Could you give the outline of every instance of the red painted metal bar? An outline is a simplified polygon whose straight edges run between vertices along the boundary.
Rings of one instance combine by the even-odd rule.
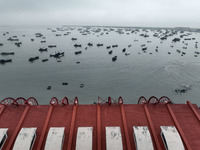
[[[74,129],[76,118],[77,109],[78,105],[74,105],[73,110],[72,117],[71,121],[70,130],[68,141],[67,150],[71,150],[72,148],[73,137],[74,133]]]
[[[6,106],[2,105],[0,105],[0,116],[2,114]]]
[[[49,108],[46,119],[44,124],[40,138],[37,146],[37,150],[41,150],[43,141],[45,136],[45,135],[49,122],[53,109],[53,105],[50,105]]]
[[[189,100],[188,102],[187,100],[187,103],[190,107],[195,115],[200,122],[200,115],[199,114]]]
[[[7,144],[6,150],[8,150],[12,149],[13,144],[17,136],[23,122],[25,118],[30,107],[31,106],[26,106],[26,107],[17,125],[13,133],[8,145]]]
[[[153,123],[148,109],[147,106],[147,104],[143,104],[146,115],[151,129],[154,140],[157,148],[157,150],[162,150],[162,149],[157,136]]]
[[[171,115],[174,122],[182,138],[184,143],[185,143],[185,145],[188,150],[192,150],[192,149],[183,131],[174,113],[172,109],[170,104],[167,104],[168,111],[170,112],[170,116]]]
[[[120,105],[122,120],[124,129],[126,142],[127,148],[127,150],[131,150],[131,146],[130,139],[128,131],[128,127],[125,114],[124,108],[123,104]]]
[[[101,109],[100,111],[101,107],[99,102],[97,105],[97,150],[101,150]]]

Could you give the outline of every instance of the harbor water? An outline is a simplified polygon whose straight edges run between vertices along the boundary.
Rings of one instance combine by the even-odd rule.
[[[110,27],[84,27],[58,26],[30,26],[26,27],[14,26],[0,26],[0,42],[3,44],[0,48],[0,53],[5,52],[14,52],[14,55],[0,55],[0,60],[12,59],[12,61],[4,64],[0,64],[0,101],[7,97],[23,97],[25,98],[34,97],[38,100],[39,104],[48,104],[52,97],[56,97],[60,100],[65,96],[72,100],[77,95],[80,104],[91,104],[97,100],[98,96],[104,99],[110,96],[116,100],[121,95],[125,103],[136,104],[140,96],[144,96],[147,98],[154,96],[158,97],[167,96],[175,103],[184,103],[188,100],[200,106],[200,58],[199,54],[200,50],[198,46],[200,39],[200,33],[185,31],[184,32],[165,29],[150,29]],[[49,57],[59,52],[64,52],[64,56],[56,57]],[[29,59],[37,56],[40,58],[30,63]],[[180,38],[180,42],[172,42],[174,38]],[[47,48],[47,51],[40,52],[39,48]],[[168,35],[166,39],[160,40],[164,35]],[[117,56],[116,62],[111,59],[115,56]],[[22,42],[19,47],[14,43]],[[41,37],[36,37],[37,33],[41,33]],[[48,45],[57,45],[49,49]],[[18,39],[18,41],[12,41],[7,39]],[[80,47],[74,47],[75,44],[82,46]],[[97,44],[103,44],[103,46],[97,46]],[[94,45],[89,47],[88,43]],[[46,62],[41,61],[48,58]],[[80,52],[80,54],[75,54],[75,52]],[[142,48],[148,48],[143,51]],[[125,52],[121,51],[125,48]]]

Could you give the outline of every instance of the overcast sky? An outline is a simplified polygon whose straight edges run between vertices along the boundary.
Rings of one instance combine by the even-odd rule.
[[[71,25],[93,25],[126,26],[138,26],[161,27],[175,27],[179,26],[184,27],[195,27],[200,28],[200,0],[0,0],[0,25],[64,25],[62,24]]]

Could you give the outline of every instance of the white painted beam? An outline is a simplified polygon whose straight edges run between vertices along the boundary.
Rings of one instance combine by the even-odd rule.
[[[65,136],[64,137],[64,132],[65,128],[63,127],[51,127],[49,130],[48,135],[46,140],[45,149],[46,150],[62,150],[64,138]]]
[[[122,139],[120,127],[116,126],[114,127],[106,127],[106,149],[109,150],[123,150]]]
[[[134,134],[133,134],[135,142],[136,148],[136,150],[154,150],[153,145],[151,138],[151,135],[150,134],[147,126],[133,126],[133,130]]]
[[[93,135],[92,137],[93,131],[93,127],[78,127],[76,142],[76,150],[92,150],[92,141]]]
[[[165,146],[167,150],[184,150],[184,147],[180,136],[178,132],[174,126],[163,126],[159,127],[161,128],[161,136]]]
[[[7,134],[8,128],[0,128],[0,150],[1,150],[7,138]]]
[[[34,143],[36,136],[36,129],[38,128],[22,128],[19,133],[15,141],[13,148],[13,150],[31,150],[34,144]]]

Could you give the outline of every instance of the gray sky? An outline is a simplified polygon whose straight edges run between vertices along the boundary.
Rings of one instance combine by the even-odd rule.
[[[70,25],[93,25],[136,26],[163,27],[174,27],[178,26],[185,27],[193,27],[200,28],[200,0],[134,0],[0,0],[0,25],[64,25],[62,24]]]

